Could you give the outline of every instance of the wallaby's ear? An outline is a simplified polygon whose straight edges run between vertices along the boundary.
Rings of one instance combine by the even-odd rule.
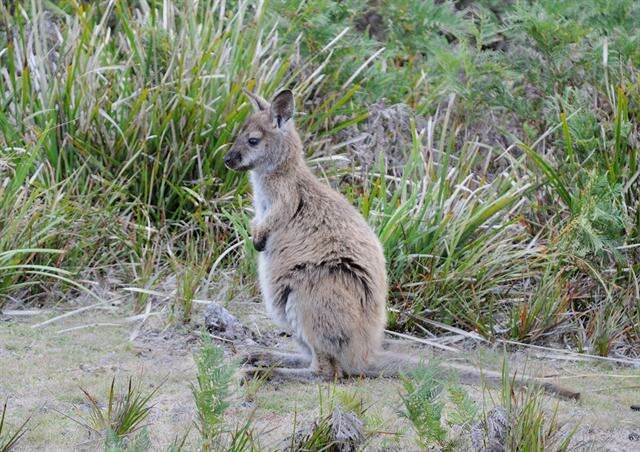
[[[294,110],[294,98],[292,90],[285,89],[287,90],[280,91],[274,98],[271,105],[271,112],[273,121],[278,128],[280,127],[293,116]]]
[[[266,111],[269,107],[269,103],[264,99],[260,96],[251,92],[244,88],[242,89],[245,94],[250,99],[255,111]]]

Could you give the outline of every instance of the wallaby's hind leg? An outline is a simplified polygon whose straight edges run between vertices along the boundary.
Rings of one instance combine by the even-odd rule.
[[[280,382],[284,381],[303,382],[324,381],[328,381],[332,379],[330,374],[319,373],[319,372],[312,368],[262,368],[245,366],[241,370],[241,377],[243,381],[248,381],[254,379],[258,379],[263,378],[272,381]]]
[[[299,337],[295,339],[301,351],[297,353],[289,352],[281,352],[267,349],[257,350],[247,353],[243,358],[243,364],[248,364],[257,367],[274,367],[297,368],[305,368],[311,366],[313,353],[310,347],[303,339]]]
[[[262,368],[246,366],[241,369],[242,375],[242,379],[245,381],[257,378],[263,378],[274,381],[293,381],[298,382],[321,381],[330,381],[341,377],[342,373],[335,360],[324,356],[320,358],[316,355],[311,360],[310,366],[306,368],[292,368],[282,367]]]
[[[248,353],[243,358],[243,363],[258,367],[262,367],[266,368],[273,367],[296,368],[306,368],[310,366],[311,362],[311,357],[301,353],[282,352],[266,350],[257,350]]]

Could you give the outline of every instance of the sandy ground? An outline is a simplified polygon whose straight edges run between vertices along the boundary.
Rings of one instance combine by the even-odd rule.
[[[194,449],[198,435],[193,425],[194,411],[190,385],[195,380],[195,367],[192,354],[200,342],[198,328],[168,327],[159,319],[148,322],[137,337],[131,341],[135,323],[121,324],[124,308],[108,306],[74,315],[39,328],[32,326],[65,311],[55,310],[29,315],[0,316],[0,400],[8,400],[10,426],[31,415],[29,430],[16,450],[94,450],[102,448],[102,442],[75,421],[86,417],[89,408],[80,387],[104,402],[112,377],[116,377],[117,384],[124,385],[130,376],[146,390],[162,385],[155,399],[148,426],[153,450],[163,450],[177,437],[188,431],[187,449]],[[231,426],[252,417],[263,449],[276,449],[280,441],[292,432],[294,424],[302,425],[318,413],[319,400],[326,400],[332,391],[345,390],[361,398],[367,409],[367,424],[374,433],[367,449],[416,450],[408,424],[401,416],[400,383],[394,379],[356,380],[338,384],[291,384],[240,389],[233,397],[227,420]],[[514,368],[526,364],[527,369],[538,376],[561,375],[568,377],[554,381],[582,392],[583,396],[580,402],[546,401],[550,413],[557,405],[559,419],[569,427],[579,425],[573,445],[575,450],[640,450],[640,440],[634,440],[640,432],[640,412],[631,411],[630,404],[640,403],[640,371],[610,364],[578,363],[535,358],[524,352],[510,354]],[[231,307],[248,325],[263,331],[273,328],[265,318],[260,303],[244,302]],[[484,347],[471,352],[471,360],[498,370],[502,354]],[[475,387],[468,387],[472,397],[488,410],[492,405],[490,393]],[[230,360],[238,350],[230,344],[222,342]],[[280,347],[289,347],[289,339],[274,335]],[[414,351],[425,355],[431,351],[424,348]]]

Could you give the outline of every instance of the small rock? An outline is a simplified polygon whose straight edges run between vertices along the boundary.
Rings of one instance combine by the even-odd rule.
[[[204,323],[207,330],[212,334],[235,342],[239,342],[250,345],[256,344],[253,332],[245,326],[234,316],[221,306],[216,303],[210,303],[205,310]]]
[[[640,441],[640,433],[636,432],[632,432],[628,435],[628,439],[632,441]]]

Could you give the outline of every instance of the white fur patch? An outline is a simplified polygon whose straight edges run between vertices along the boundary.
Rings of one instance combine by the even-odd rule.
[[[265,302],[267,312],[274,321],[282,326],[287,326],[288,323],[284,312],[276,307],[272,287],[269,281],[267,269],[269,265],[268,260],[264,253],[258,255],[258,273],[261,292]]]
[[[269,199],[267,197],[263,187],[260,175],[253,171],[250,171],[250,181],[252,186],[253,192],[253,203],[255,212],[255,216],[258,221],[261,221],[265,216],[268,210],[270,203]]]

